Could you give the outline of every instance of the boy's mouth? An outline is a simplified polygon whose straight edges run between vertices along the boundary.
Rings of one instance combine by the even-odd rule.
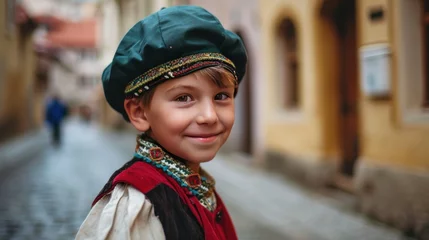
[[[219,135],[221,133],[211,133],[207,134],[193,134],[187,135],[188,137],[199,138],[207,138]]]
[[[217,137],[221,134],[219,133],[212,133],[208,134],[197,134],[187,135],[187,137],[194,141],[200,142],[203,143],[210,143],[217,139]]]

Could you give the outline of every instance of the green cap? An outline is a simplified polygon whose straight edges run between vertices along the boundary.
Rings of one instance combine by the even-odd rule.
[[[109,104],[128,121],[128,117],[124,108],[124,99],[141,96],[146,91],[167,80],[183,76],[204,68],[214,66],[221,66],[233,73],[240,82],[246,72],[247,56],[243,42],[238,35],[225,29],[216,17],[203,8],[196,6],[173,6],[175,7],[164,8],[140,21],[131,28],[122,39],[112,61],[103,72],[102,79],[105,96]]]

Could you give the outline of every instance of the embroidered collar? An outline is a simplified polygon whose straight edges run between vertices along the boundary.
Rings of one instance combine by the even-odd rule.
[[[201,168],[199,173],[196,173],[189,168],[185,163],[156,144],[153,140],[143,134],[137,138],[137,145],[135,155],[135,157],[152,165],[161,170],[174,179],[183,187],[187,189],[199,199],[200,203],[210,211],[214,211],[216,207],[216,198],[214,192],[214,188],[215,182],[213,178]]]

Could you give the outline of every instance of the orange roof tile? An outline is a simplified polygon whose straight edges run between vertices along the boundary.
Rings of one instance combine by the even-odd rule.
[[[96,48],[96,19],[90,19],[78,22],[66,22],[62,24],[60,28],[54,30],[48,33],[47,38],[48,43],[50,47],[59,48],[63,47],[76,48]]]

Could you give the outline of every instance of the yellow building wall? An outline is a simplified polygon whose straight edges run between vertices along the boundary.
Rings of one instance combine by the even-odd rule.
[[[394,37],[394,32],[397,28],[392,20],[398,16],[394,16],[395,8],[400,7],[399,0],[387,1],[389,0],[358,0],[358,8],[360,20],[360,44],[364,45],[381,42],[390,44],[393,50],[392,59],[391,79],[393,88],[391,100],[381,101],[371,100],[362,95],[360,103],[361,109],[361,133],[361,160],[379,164],[416,169],[429,170],[429,128],[426,126],[406,126],[396,119],[398,92],[397,89],[398,73],[395,67],[399,55],[395,54],[400,46],[396,44]],[[381,6],[385,6],[386,12],[386,19],[384,22],[375,24],[369,22],[366,16],[368,11],[375,6]]]
[[[25,31],[21,31],[21,26],[17,25],[12,29],[6,28],[6,18],[1,18],[0,23],[0,77],[2,78],[0,84],[0,124],[2,131],[3,137],[12,137],[26,132],[40,126],[42,123],[40,96],[35,96],[35,71],[36,57],[34,51],[32,39],[32,29],[27,28]],[[1,16],[6,16],[6,11],[5,4],[1,4],[0,11]]]
[[[38,104],[35,102],[38,100],[35,93],[36,79],[36,55],[34,50],[33,45],[32,33],[26,33],[25,36],[21,36],[23,43],[19,48],[20,54],[25,59],[22,59],[20,66],[23,72],[23,94],[25,101],[22,101],[21,109],[24,109],[23,113],[21,113],[21,128],[25,131],[32,130],[36,127],[38,127],[37,123],[41,120],[34,118],[39,115],[35,112],[44,110],[38,108]]]
[[[41,92],[36,92],[34,95],[34,106],[33,104],[34,109],[33,114],[34,122],[34,126],[35,128],[39,128],[43,127],[45,120],[45,93]]]
[[[263,41],[263,73],[266,88],[264,94],[266,98],[264,102],[264,118],[265,146],[267,150],[273,150],[290,154],[299,157],[315,159],[320,159],[325,158],[327,151],[327,144],[324,140],[325,136],[324,122],[325,114],[321,107],[321,93],[320,88],[323,84],[318,79],[318,71],[320,71],[315,53],[317,40],[315,34],[315,9],[320,5],[320,1],[306,0],[299,1],[291,0],[286,0],[264,1],[259,2],[261,10]],[[301,99],[301,103],[300,110],[296,112],[287,112],[281,108],[279,103],[282,101],[280,96],[277,92],[281,81],[277,75],[279,65],[276,61],[277,48],[278,42],[276,42],[276,30],[280,22],[286,18],[290,18],[295,24],[297,34],[299,67],[299,95]]]
[[[315,1],[309,0],[298,1],[290,0],[282,0],[264,1],[260,0],[263,48],[263,68],[266,85],[264,91],[264,131],[265,146],[267,150],[274,150],[294,155],[299,157],[321,159],[335,159],[339,156],[338,117],[338,96],[335,92],[336,82],[326,82],[330,79],[336,79],[338,75],[335,41],[332,27],[327,21],[323,21],[319,14],[322,0]],[[380,43],[388,43],[391,47],[393,53],[391,57],[392,95],[389,100],[371,100],[360,93],[359,102],[359,119],[360,161],[429,170],[429,126],[403,125],[397,118],[397,87],[398,75],[395,69],[397,55],[395,53],[399,46],[395,46],[394,32],[396,27],[393,20],[395,8],[400,7],[399,0],[357,0],[356,5],[357,43],[358,47]],[[280,80],[277,75],[279,65],[276,61],[276,35],[275,31],[280,21],[285,18],[291,18],[296,25],[297,30],[300,68],[300,95],[302,99],[301,110],[297,113],[287,113],[279,107],[280,97],[277,93]],[[384,8],[384,21],[371,22],[368,16],[369,12],[380,8]]]
[[[6,76],[5,71],[6,67],[5,54],[5,30],[5,26],[4,17],[0,17],[0,122],[5,113],[4,108],[5,97],[4,99],[5,79]],[[0,16],[5,16],[5,4],[0,4]]]
[[[13,99],[20,99],[21,95],[18,90],[14,95],[12,89],[18,89],[21,84],[19,80],[21,74],[18,69],[18,60],[17,55],[18,45],[17,40],[18,38],[15,32],[9,32],[5,30],[3,36],[3,53],[4,59],[8,59],[5,62],[4,73],[5,79],[3,79],[3,86],[4,88],[2,92],[3,96],[3,110],[4,115],[10,115],[15,114],[17,106],[19,105],[19,101],[10,101]]]
[[[361,29],[360,34],[360,40],[362,44],[366,44],[381,43],[389,42],[390,38],[389,39],[390,20],[391,14],[389,8],[390,8],[389,4],[392,0],[356,0],[357,8],[358,26],[359,24]],[[368,19],[368,14],[372,11],[376,10],[381,8],[386,9],[383,21],[374,23]]]

